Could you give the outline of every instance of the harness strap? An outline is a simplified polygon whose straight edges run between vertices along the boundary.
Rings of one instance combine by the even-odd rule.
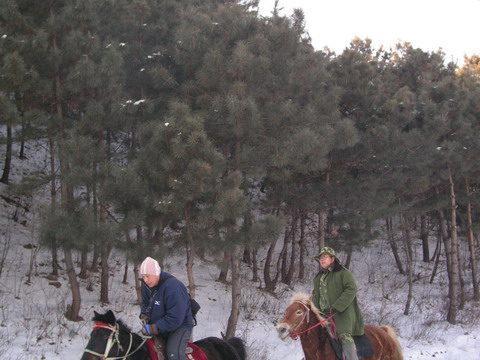
[[[112,331],[107,341],[107,342],[104,354],[99,353],[94,351],[87,348],[83,351],[97,356],[104,360],[117,360],[122,359],[124,360],[139,350],[145,343],[148,337],[144,337],[142,342],[134,351],[130,352],[133,344],[133,338],[132,333],[129,333],[130,337],[129,345],[127,350],[124,356],[112,357],[108,357],[108,355],[115,343],[118,343],[119,350],[123,351],[123,348],[119,340],[119,327],[117,323],[115,326],[101,322],[95,322],[95,325],[92,331],[102,329],[107,329]]]
[[[334,317],[338,313],[334,313],[334,314],[312,326],[311,327],[301,331],[295,331],[291,333],[291,337],[293,340],[297,340],[299,335],[307,332],[327,322]],[[336,327],[334,322],[332,321],[333,332],[331,333],[335,334],[336,332]],[[312,310],[308,309],[308,312]]]

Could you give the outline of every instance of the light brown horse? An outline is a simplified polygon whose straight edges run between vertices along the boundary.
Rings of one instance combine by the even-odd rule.
[[[328,338],[328,333],[332,329],[329,325],[329,320],[324,318],[311,302],[309,295],[303,294],[297,294],[292,299],[291,303],[287,308],[284,316],[277,325],[277,332],[279,337],[283,340],[300,337],[302,346],[305,356],[305,360],[336,360],[337,358]],[[388,326],[381,326],[365,325],[365,332],[371,343],[374,350],[374,355],[364,360],[403,360],[402,350],[394,330]]]

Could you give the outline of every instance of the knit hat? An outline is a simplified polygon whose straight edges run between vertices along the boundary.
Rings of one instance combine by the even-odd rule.
[[[142,263],[140,267],[140,272],[142,276],[145,275],[152,275],[159,276],[161,272],[161,269],[158,262],[154,259],[150,257],[147,257]]]

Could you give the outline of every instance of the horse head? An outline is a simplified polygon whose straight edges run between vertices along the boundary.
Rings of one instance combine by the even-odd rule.
[[[117,321],[113,311],[109,310],[104,314],[100,314],[95,311],[94,312],[94,316],[92,319],[92,321],[110,325],[113,326],[115,326]]]
[[[94,316],[92,319],[95,323],[88,343],[81,359],[82,360],[112,359],[121,358],[125,356],[129,356],[141,349],[145,341],[142,342],[138,335],[132,333],[130,329],[122,321],[117,320],[111,309],[104,314],[100,314],[94,311]]]
[[[300,334],[309,330],[312,322],[321,326],[325,322],[325,318],[320,314],[319,310],[313,306],[309,295],[302,293],[300,293],[293,296],[290,304],[285,311],[285,315],[279,322],[276,327],[279,338],[284,341],[289,337],[294,338]]]

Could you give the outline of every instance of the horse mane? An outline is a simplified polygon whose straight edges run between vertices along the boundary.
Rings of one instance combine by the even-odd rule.
[[[321,313],[319,309],[315,307],[316,306],[312,303],[310,295],[309,295],[305,293],[297,293],[293,295],[291,300],[291,304],[298,302],[302,303],[303,304],[309,308],[314,314],[318,321],[323,321],[325,318]]]
[[[297,293],[292,296],[290,304],[292,304],[296,302],[301,302],[307,305],[311,303],[310,296],[309,294],[298,292],[300,293]]]
[[[132,332],[130,327],[124,323],[122,319],[116,319],[116,318],[112,310],[108,310],[105,314],[100,314],[95,311],[94,312],[94,317],[91,319],[96,322],[100,322],[113,326],[114,326],[117,322],[120,327],[124,328],[127,332]]]

